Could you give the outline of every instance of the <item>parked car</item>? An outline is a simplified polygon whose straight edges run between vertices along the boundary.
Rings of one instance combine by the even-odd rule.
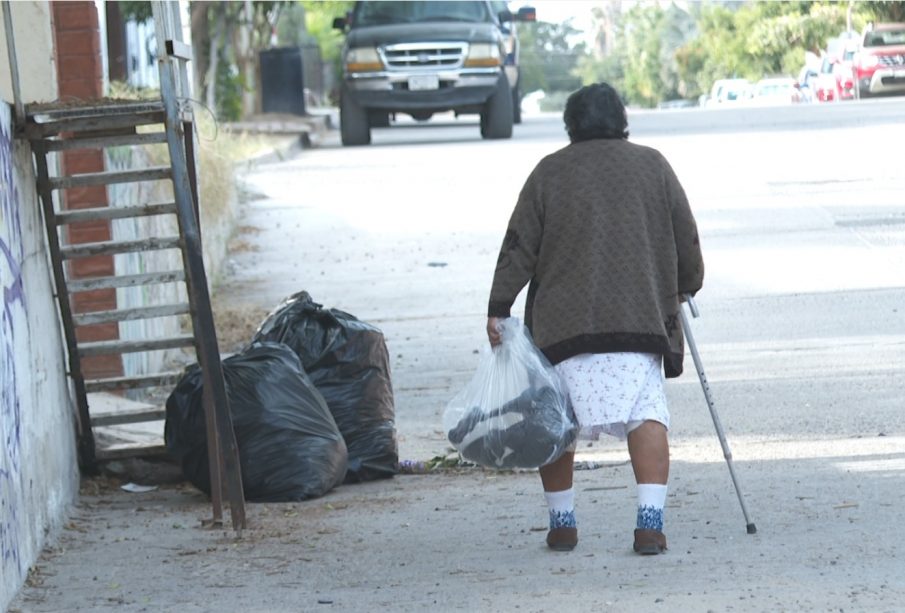
[[[697,107],[699,103],[695,100],[684,99],[683,98],[660,102],[657,107],[664,110],[673,109],[684,109]]]
[[[838,100],[850,100],[856,97],[855,85],[854,66],[853,62],[855,53],[854,47],[844,50],[839,61],[835,63],[833,70],[836,80]]]
[[[739,78],[734,78],[730,79],[722,79],[715,81],[711,89],[710,95],[707,101],[707,106],[716,106],[737,103],[747,101],[750,96],[751,84],[747,79]]]
[[[796,79],[789,77],[772,77],[759,80],[754,86],[752,92],[750,102],[756,105],[781,105],[799,103],[802,99]]]
[[[816,80],[815,91],[815,98],[821,102],[831,102],[851,99],[855,98],[855,89],[852,60],[854,55],[854,49],[843,50],[841,55],[825,55],[822,60],[821,67]]]
[[[864,32],[858,51],[854,54],[853,61],[855,96],[861,98],[887,93],[896,93],[905,94],[905,23],[886,23],[869,26]]]
[[[817,83],[819,76],[819,71],[809,65],[805,65],[799,73],[797,81],[800,94],[800,101],[805,103],[816,102],[817,98],[816,93]]]
[[[832,102],[837,100],[836,81],[833,71],[833,61],[825,57],[822,62],[820,69],[814,82],[814,100],[820,102]]]
[[[838,100],[837,84],[834,70],[835,60],[825,55],[816,79],[815,78],[814,92],[816,101],[823,102],[833,102]]]
[[[514,13],[489,0],[441,1],[422,0],[406,2],[359,0],[349,15],[334,20],[333,26],[346,32],[342,55],[344,76],[340,94],[340,131],[343,145],[364,145],[370,143],[372,127],[388,127],[390,114],[407,113],[417,120],[427,120],[436,112],[453,111],[457,114],[480,114],[480,134],[487,139],[510,138],[517,115],[513,102],[519,98],[518,49],[512,28],[513,22],[536,20],[534,8],[524,7]]]

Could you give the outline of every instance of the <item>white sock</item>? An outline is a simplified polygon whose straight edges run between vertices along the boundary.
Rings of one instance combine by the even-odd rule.
[[[549,509],[551,529],[559,527],[575,527],[576,523],[574,509],[574,501],[575,493],[574,487],[566,490],[551,492],[544,491],[544,495]]]
[[[638,510],[636,527],[640,529],[650,529],[662,531],[663,525],[663,512],[665,505],[668,486],[661,484],[638,484],[637,488],[638,502]]]
[[[557,511],[566,512],[574,510],[574,500],[575,494],[574,487],[566,490],[551,492],[545,491],[544,493],[548,506],[551,511]]]
[[[665,508],[665,503],[667,495],[668,486],[661,484],[637,484],[638,506],[648,506],[661,509]]]

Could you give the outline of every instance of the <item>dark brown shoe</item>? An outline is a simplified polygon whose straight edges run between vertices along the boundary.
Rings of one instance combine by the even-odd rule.
[[[556,551],[570,551],[574,549],[578,541],[577,532],[577,528],[573,527],[561,527],[549,529],[546,539],[548,547]]]
[[[634,534],[634,543],[633,547],[634,551],[642,555],[655,555],[663,553],[667,549],[666,536],[660,531],[649,529],[635,529]]]

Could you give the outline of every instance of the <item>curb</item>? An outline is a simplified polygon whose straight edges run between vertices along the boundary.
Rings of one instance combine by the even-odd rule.
[[[281,114],[266,114],[255,116],[245,121],[224,124],[224,129],[229,132],[238,132],[267,135],[276,137],[285,136],[286,141],[277,145],[271,150],[244,160],[241,164],[265,163],[282,161],[294,153],[319,146],[326,134],[335,128],[335,109],[324,108],[315,110],[304,116]]]

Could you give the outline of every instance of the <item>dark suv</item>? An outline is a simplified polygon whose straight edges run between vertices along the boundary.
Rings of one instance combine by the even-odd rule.
[[[888,23],[869,26],[864,32],[861,44],[853,59],[853,68],[856,96],[861,98],[884,93],[894,93],[905,94],[905,23]]]
[[[370,143],[370,128],[388,126],[390,114],[407,113],[417,120],[427,120],[436,112],[453,111],[457,114],[479,114],[481,136],[491,139],[511,137],[514,122],[518,117],[518,47],[513,28],[516,21],[534,21],[534,8],[523,8],[513,15],[501,2],[428,0],[403,2],[361,0],[346,17],[334,19],[333,26],[347,32],[342,54],[343,80],[340,97],[341,138],[344,145],[362,145]]]

